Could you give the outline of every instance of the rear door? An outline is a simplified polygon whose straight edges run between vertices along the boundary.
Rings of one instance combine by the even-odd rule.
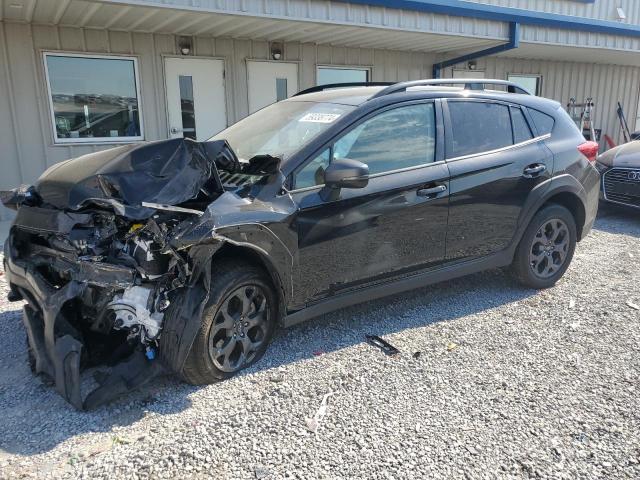
[[[450,260],[479,257],[506,249],[514,236],[523,207],[530,193],[550,177],[553,169],[553,155],[543,142],[548,136],[535,137],[525,112],[520,106],[493,101],[469,99],[448,99],[445,106],[445,119],[447,162],[451,174],[450,187],[450,202],[446,258]]]
[[[438,264],[444,260],[448,202],[448,171],[444,159],[442,136],[437,135],[437,122],[441,122],[440,103],[426,101],[417,103],[396,105],[369,115],[319,152],[296,172],[292,196],[300,208],[294,223],[298,233],[299,264],[296,299],[301,303],[371,283],[379,282]],[[348,158],[369,164],[370,176],[368,185],[361,189],[342,189],[338,198],[323,200],[323,171],[333,158]]]

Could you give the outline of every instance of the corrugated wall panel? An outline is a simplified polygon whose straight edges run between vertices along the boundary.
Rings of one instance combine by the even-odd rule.
[[[640,39],[634,38],[571,30],[562,30],[533,26],[523,25],[521,31],[521,41],[557,44],[573,46],[583,46],[616,49],[633,50],[637,51],[640,50]]]
[[[139,5],[150,7],[161,7],[164,11],[138,7],[133,10],[138,19],[128,23],[126,17],[116,21],[112,28],[151,31],[166,18],[166,7],[187,8],[191,11],[197,11],[259,17],[267,16],[279,19],[310,21],[343,25],[418,31],[500,39],[508,38],[508,22],[492,21],[383,7],[322,0],[311,0],[299,3],[292,0],[228,0],[224,2],[210,0],[136,0]],[[622,6],[627,15],[626,23],[640,23],[640,3],[636,0],[597,0],[594,4],[562,0],[472,0],[478,3],[490,4],[612,21],[617,20],[616,6]],[[523,40],[549,43],[640,50],[640,39],[577,31],[552,29],[524,25],[522,32]],[[244,22],[246,30],[250,31],[255,18],[248,17]],[[69,17],[63,16],[62,23],[67,24],[76,18],[75,14],[69,13]],[[223,36],[228,34],[218,33]]]
[[[625,23],[637,24],[640,23],[640,2],[637,0],[597,0],[592,3],[588,3],[572,0],[466,0],[471,2],[540,11],[544,12],[561,14],[613,21],[618,21],[616,7],[622,7],[627,17]]]
[[[508,38],[508,26],[503,22],[471,19],[413,11],[403,11],[398,9],[323,0],[197,0],[137,0],[137,6],[184,8],[194,11],[211,12],[272,17],[284,19],[305,20],[365,26],[376,26],[401,29],[413,25],[416,29],[428,32],[448,32],[466,35],[485,36],[492,38]],[[154,22],[158,21],[155,16],[150,18],[148,13],[136,27],[150,29]],[[132,29],[131,24],[126,24],[125,19],[115,23],[114,27],[125,29]],[[71,13],[62,17],[61,22],[66,25],[76,19]],[[104,0],[106,3],[120,0]]]
[[[22,161],[24,157],[21,150],[21,144],[16,127],[16,119],[18,106],[15,98],[12,78],[10,74],[10,69],[8,49],[8,38],[4,23],[0,22],[0,92],[4,92],[0,97],[0,144],[2,148],[0,155],[0,170],[2,174],[0,178],[0,189],[18,185],[22,182],[24,175],[22,169]],[[9,210],[0,204],[0,220],[10,214]]]

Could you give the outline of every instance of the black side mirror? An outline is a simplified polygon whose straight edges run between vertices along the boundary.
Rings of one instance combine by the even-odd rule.
[[[324,182],[326,186],[332,189],[349,188],[363,188],[368,185],[369,177],[369,166],[357,160],[343,158],[341,159],[334,159],[327,168],[324,173]]]

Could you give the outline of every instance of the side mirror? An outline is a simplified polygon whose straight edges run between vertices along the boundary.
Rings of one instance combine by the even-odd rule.
[[[332,189],[349,188],[363,188],[368,185],[369,177],[369,166],[357,160],[344,158],[340,159],[334,159],[326,169],[324,173],[325,186]]]

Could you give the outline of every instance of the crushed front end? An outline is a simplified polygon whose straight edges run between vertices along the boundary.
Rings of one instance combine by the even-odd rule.
[[[181,250],[169,244],[174,230],[190,225],[200,212],[194,207],[205,207],[223,192],[215,164],[234,170],[238,164],[226,142],[204,146],[200,143],[178,140],[133,147],[106,155],[102,151],[79,163],[65,166],[67,170],[90,164],[91,171],[45,172],[35,187],[19,189],[4,194],[2,202],[18,211],[4,248],[6,277],[10,287],[9,300],[25,300],[23,320],[26,328],[32,369],[51,378],[58,392],[78,409],[91,409],[144,384],[165,370],[178,371],[190,347],[187,319],[199,316],[207,299],[209,271],[206,266],[217,245],[203,245]],[[81,370],[99,366],[111,367],[94,375],[98,386],[86,395],[81,391]],[[61,180],[71,175],[80,176],[69,183]]]

